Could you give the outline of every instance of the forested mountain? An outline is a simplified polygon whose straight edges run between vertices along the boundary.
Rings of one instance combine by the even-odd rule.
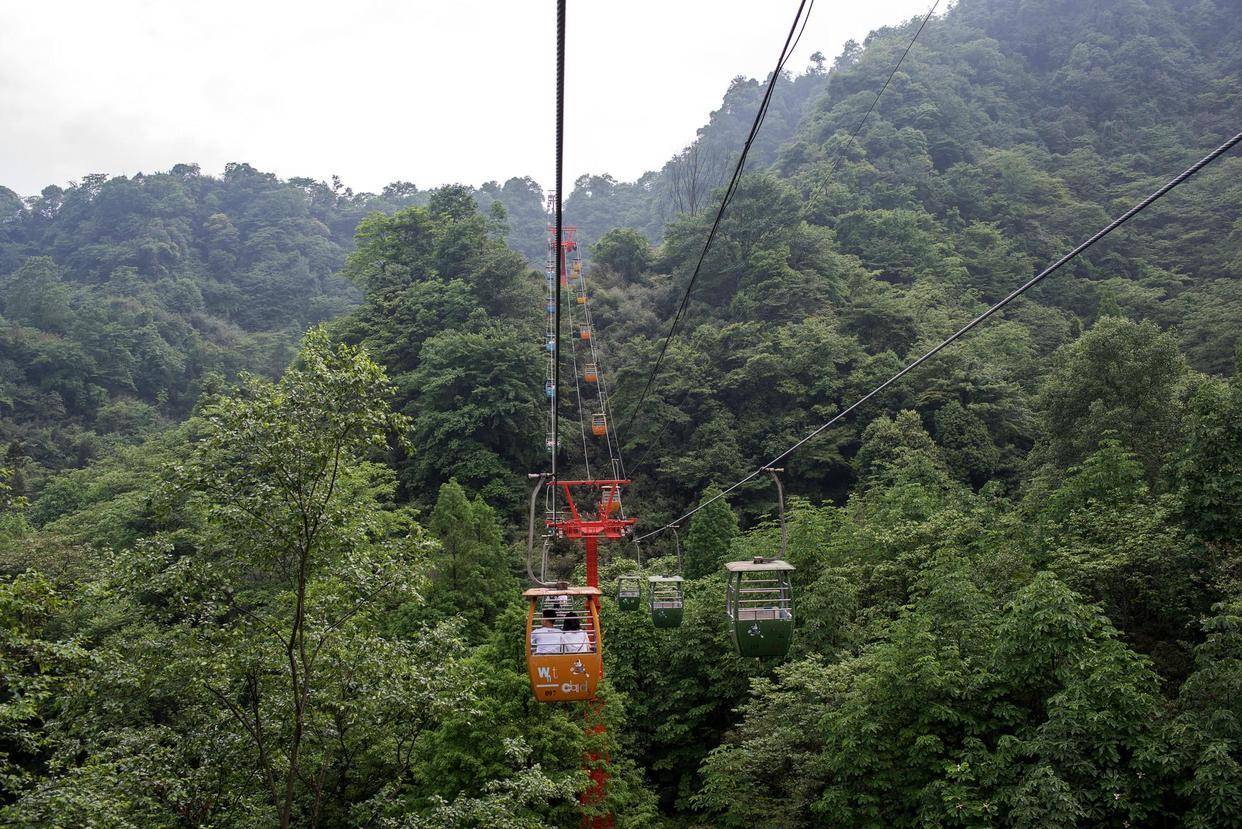
[[[864,50],[847,49],[774,169],[751,176],[730,209],[689,310],[691,332],[670,348],[669,372],[624,440],[640,455],[648,451],[683,484],[735,479],[849,402],[876,376],[927,348],[1219,142],[1242,109],[1236,86],[1221,79],[1238,77],[1237,38],[1217,40],[1240,25],[1224,4],[1197,4],[1189,15],[1168,4],[1039,4],[1039,17],[1016,23],[1009,4],[961,3],[945,19],[932,21],[885,93],[856,145],[847,141],[917,24],[873,34]],[[1236,204],[1242,195],[1242,163],[1234,156],[1205,173],[1192,195],[1176,194],[1008,311],[1004,323],[990,327],[883,401],[883,410],[917,409],[937,440],[955,442],[974,434],[983,445],[962,447],[957,472],[978,482],[997,476],[1011,483],[1039,434],[1036,397],[1048,357],[1104,313],[1150,321],[1174,337],[1194,369],[1232,373],[1242,309]],[[698,255],[711,216],[702,214],[673,222],[650,270],[631,282],[603,272],[595,281],[613,285],[597,301],[603,343],[613,344],[620,376],[616,406],[623,413],[648,366]],[[798,465],[808,493],[840,495],[849,484],[859,425],[850,425],[809,447],[817,462]]]
[[[117,442],[132,443],[186,416],[211,376],[232,377],[242,370],[276,377],[292,357],[306,326],[338,317],[359,301],[359,292],[340,275],[358,224],[366,215],[429,202],[434,193],[397,181],[377,195],[303,178],[283,180],[245,164],[229,164],[220,178],[203,174],[196,165],[181,164],[166,173],[113,177],[93,173],[66,188],[51,186],[26,201],[0,186],[0,434],[22,490],[37,491],[48,471],[84,466]],[[480,208],[526,257],[543,256],[545,222],[542,192],[532,180],[515,178],[502,185],[492,182],[472,191]]]
[[[725,184],[752,124],[755,113],[763,97],[765,84],[740,76],[732,80],[719,109],[713,112],[692,142],[657,171],[650,171],[634,182],[620,182],[606,174],[579,176],[564,206],[586,244],[594,244],[609,230],[621,227],[636,229],[653,242],[661,240],[667,222],[679,214],[693,215],[715,208],[714,190]],[[793,137],[808,107],[823,91],[825,76],[822,55],[816,53],[807,72],[796,76],[785,74],[777,78],[768,113],[748,158],[751,168],[771,166],[781,148]]]
[[[97,456],[110,440],[137,440],[160,425],[185,418],[210,374],[234,374],[242,368],[275,377],[289,360],[306,325],[339,315],[356,300],[347,282],[338,276],[358,217],[371,208],[345,194],[307,180],[283,182],[243,164],[230,165],[219,179],[201,174],[194,165],[179,165],[167,173],[111,178],[92,174],[70,188],[51,187],[24,203],[8,190],[0,193],[0,314],[0,386],[3,397],[2,434],[13,462],[22,458],[36,485],[43,469],[78,466]]]
[[[755,483],[714,501],[721,488],[786,448],[1220,142],[1242,124],[1242,21],[1227,0],[961,0],[922,33],[855,142],[849,139],[920,21],[887,28],[780,86],[765,132],[698,279],[684,326],[641,409],[634,411],[715,213],[712,187],[738,146],[762,86],[740,79],[685,153],[634,183],[581,179],[566,208],[590,245],[587,278],[597,346],[630,476],[626,505],[645,532],[704,502],[681,532],[686,620],[670,632],[612,600],[618,575],[639,571],[632,544],[611,551],[605,564],[603,733],[583,728],[583,709],[534,702],[523,660],[526,475],[545,464],[545,372],[541,194],[529,179],[425,192],[398,182],[377,196],[231,167],[217,180],[186,166],[156,176],[91,181],[29,201],[6,199],[0,251],[9,458],[0,482],[0,819],[14,826],[203,826],[576,827],[584,755],[608,756],[612,775],[604,803],[621,827],[1232,827],[1242,821],[1242,348],[1242,159],[1234,152],[784,463],[798,630],[786,660],[739,659],[725,630],[723,563],[779,550],[773,488]],[[562,470],[574,473],[598,449],[567,385],[562,396]],[[38,445],[57,447],[40,465],[75,466],[24,497],[18,463]],[[678,567],[668,533],[644,544],[644,575]],[[86,431],[123,438],[65,461]],[[559,575],[583,577],[569,544],[552,549]]]

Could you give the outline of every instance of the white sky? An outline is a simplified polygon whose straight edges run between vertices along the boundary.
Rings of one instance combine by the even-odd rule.
[[[244,161],[282,176],[340,177],[353,189],[376,191],[395,179],[413,180],[421,189],[451,182],[478,183],[529,174],[548,187],[552,179],[555,2],[548,0],[101,0],[0,0],[0,183],[24,195],[92,173],[131,174],[194,161],[214,175],[229,161]],[[763,78],[773,65],[798,3],[794,0],[568,0],[567,31],[566,188],[583,172],[606,172],[627,180],[659,166],[692,138],[736,74]],[[790,68],[800,72],[816,49],[832,61],[846,40],[926,12],[928,0],[819,1]]]

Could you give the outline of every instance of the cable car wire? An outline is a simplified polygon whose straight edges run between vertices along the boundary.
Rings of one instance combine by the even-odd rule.
[[[766,115],[777,82],[794,47],[800,40],[815,0],[801,0],[796,14],[775,67],[770,77],[762,100],[749,133],[744,143],[732,176],[724,194],[712,225],[666,337],[638,400],[627,419],[624,431],[628,433],[649,392],[663,362],[669,345],[675,335],[687,309],[692,292],[707,255],[716,236],[726,209],[736,191],[750,150]]]
[[[768,468],[776,465],[881,392],[980,325],[1018,297],[1072,260],[1241,142],[1242,131],[1241,131],[1139,202],[1045,269],[1014,290],[940,343],[906,366],[832,418],[772,459],[708,500],[701,503],[670,523],[636,538],[638,542],[663,532],[681,523],[702,509],[760,475]]]
[[[585,321],[593,336],[588,342],[591,360],[596,370],[596,386],[601,405],[601,410],[605,416],[606,429],[605,434],[610,460],[613,464],[612,475],[614,479],[626,479],[626,475],[619,437],[616,431],[616,422],[613,417],[610,397],[603,363],[600,357],[603,348],[597,337],[597,331],[590,308],[588,283],[586,270],[579,265],[579,281],[586,300],[583,305]],[[624,507],[621,514],[624,518]]]
[[[827,177],[831,177],[844,154],[844,149],[855,141],[869,118],[876,108],[881,98],[928,22],[938,7],[940,0],[935,0],[884,82],[876,94],[869,107],[847,140],[839,146],[828,169]],[[665,419],[654,439],[649,442],[647,446],[634,464],[635,469],[639,468],[653,448],[659,444],[671,421]],[[689,395],[688,390],[676,408],[680,409],[682,404]],[[794,43],[794,49],[801,38],[801,31]],[[639,402],[640,407],[646,395],[645,391]],[[635,419],[632,414],[626,428]],[[652,383],[649,378],[648,387]],[[803,30],[806,24],[804,19]],[[656,366],[658,370],[659,361]]]
[[[578,413],[578,426],[581,431],[585,474],[586,479],[592,479],[587,434],[588,422],[583,404],[583,395],[581,386],[576,347],[570,349],[571,367],[574,378],[574,387]],[[575,328],[574,305],[570,303],[569,321],[571,331]]]
[[[690,279],[661,348],[660,353],[648,377],[639,399],[626,422],[625,430],[628,431],[644,402],[664,359],[669,345],[685,315],[692,292],[708,252],[716,235],[724,213],[734,194],[743,172],[745,163],[751,147],[766,116],[775,85],[793,49],[800,40],[809,17],[809,7],[805,19],[802,12],[807,5],[807,0],[802,0],[774,71],[771,75],[764,95],[747,138],[745,142],[713,223]],[[802,26],[795,39],[793,32],[797,29],[801,18]],[[810,7],[813,8],[814,0],[810,0]]]
[[[832,175],[843,155],[845,147],[855,142],[859,134],[902,64],[929,20],[934,13],[939,4],[940,0],[935,0],[932,6],[924,17],[918,28],[876,95],[867,111],[862,117],[847,141],[839,147],[828,170],[828,176]]]
[[[553,448],[550,465],[552,480],[557,478],[557,457],[560,448],[559,433],[559,408],[561,325],[561,294],[562,262],[561,247],[563,235],[563,203],[564,109],[566,0],[557,0],[557,13],[556,105],[555,110],[555,180],[556,192],[555,215],[555,277],[553,363],[553,403],[551,418],[551,429],[553,440]],[[555,494],[552,507],[555,513]]]

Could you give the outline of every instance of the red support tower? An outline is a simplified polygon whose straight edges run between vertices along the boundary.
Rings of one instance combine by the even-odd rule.
[[[558,537],[583,541],[587,586],[599,588],[598,544],[600,539],[621,540],[631,533],[636,519],[622,517],[620,494],[622,486],[629,484],[628,480],[598,480],[556,481],[552,484],[559,488],[564,500],[563,511],[545,522]],[[590,782],[579,800],[584,807],[593,807],[605,798],[608,778],[608,757],[606,752],[591,750],[584,759]],[[602,740],[606,732],[601,702],[589,701],[584,716],[588,738]],[[610,813],[596,816],[583,814],[582,829],[612,829],[616,822]],[[574,496],[574,489],[581,491],[599,491],[599,498],[593,512],[581,510]],[[597,596],[589,600],[598,604]]]
[[[583,541],[585,553],[586,586],[599,587],[598,543],[601,538],[609,540],[620,540],[629,535],[637,519],[621,517],[620,491],[622,486],[630,484],[628,480],[600,480],[555,481],[553,485],[559,488],[564,498],[564,506],[556,516],[546,521],[547,526],[559,537]],[[594,513],[580,511],[573,494],[574,488],[600,491],[599,501]]]
[[[570,279],[570,258],[577,250],[576,236],[577,226],[566,225],[562,227],[563,235],[560,247],[560,254],[562,262],[561,277],[562,287],[567,287]],[[555,236],[555,225],[548,225],[549,237]]]

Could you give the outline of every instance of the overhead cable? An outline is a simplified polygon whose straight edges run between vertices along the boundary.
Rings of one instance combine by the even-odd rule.
[[[708,253],[719,229],[724,213],[736,190],[748,155],[765,117],[775,88],[793,48],[800,39],[815,0],[801,0],[796,14],[783,46],[774,70],[769,78],[765,92],[710,230],[673,319],[671,326],[638,400],[627,419],[624,431],[628,433],[650,390],[653,382],[661,367],[670,343],[676,334],[687,308],[696,282]]]
[[[553,448],[551,455],[551,476],[555,480],[557,476],[557,457],[560,448],[559,433],[559,408],[561,325],[561,286],[562,276],[563,202],[564,110],[565,60],[565,32],[566,0],[557,0],[557,34],[555,132],[555,230],[554,255],[555,263],[553,365],[552,377],[553,389],[553,403],[551,417]],[[552,506],[555,512],[555,499]]]
[[[860,120],[847,141],[840,146],[834,156],[828,172],[829,176],[834,172],[844,152],[844,148],[855,141],[912,48],[921,33],[939,5],[940,0],[935,1],[923,19],[884,82],[878,90],[867,111]],[[654,439],[650,441],[634,465],[637,469],[661,439],[668,427],[670,420],[665,419]],[[633,422],[634,416],[646,395],[646,388],[629,420]],[[651,377],[655,376],[654,372],[659,368],[660,361],[658,361]],[[688,299],[688,292],[682,303],[683,309]],[[802,38],[800,31],[794,46]],[[675,316],[674,323],[674,331],[679,320]],[[682,399],[683,403],[690,392],[686,392]],[[651,385],[652,379],[648,378],[647,387]],[[766,113],[766,106],[760,111]],[[803,20],[803,30],[807,22]],[[662,361],[663,355],[663,349],[660,356]],[[683,312],[680,308],[679,315]]]
[[[1075,258],[1220,157],[1242,141],[1242,131],[1221,145],[1149,195],[1059,259],[963,326],[950,336],[867,393],[845,409],[775,457],[711,498],[706,500],[668,524],[636,538],[640,541],[663,532],[681,523],[711,503],[722,498],[759,475],[766,469],[779,463],[922,364],[987,320],[1015,299]]]
[[[867,111],[863,116],[851,134],[847,142],[840,147],[828,171],[829,176],[835,171],[836,167],[842,156],[844,148],[855,141],[886,90],[929,20],[939,5],[940,0],[935,0],[932,6],[924,17],[921,23],[876,95]]]

